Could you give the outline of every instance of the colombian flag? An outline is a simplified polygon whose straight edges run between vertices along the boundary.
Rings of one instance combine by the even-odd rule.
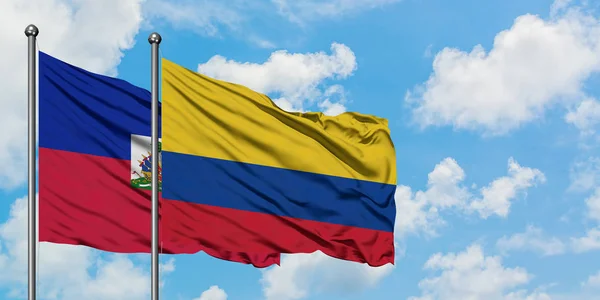
[[[396,170],[395,152],[386,119],[355,113],[345,113],[333,118],[319,113],[292,113],[281,110],[266,96],[242,86],[213,79],[194,72],[162,59],[162,109],[163,217],[167,215],[164,207],[177,208],[161,220],[163,230],[178,232],[177,239],[168,242],[176,245],[191,240],[215,249],[242,249],[246,252],[273,255],[280,253],[309,253],[319,250],[332,257],[379,266],[394,262],[394,238]]]
[[[151,228],[150,163],[153,158],[150,153],[151,113],[151,94],[146,90],[119,79],[98,75],[68,64],[39,51],[39,241],[88,246],[107,251],[127,253],[150,252],[151,240]],[[202,208],[179,201],[161,201],[159,230],[162,253],[193,253],[203,251],[217,258],[265,267],[279,262],[279,252],[253,252],[242,243],[235,242],[236,236],[223,236],[220,228],[211,226],[210,220],[201,220]],[[186,171],[195,175],[211,172],[207,169],[193,170]],[[226,224],[231,216],[222,216],[220,224]],[[199,192],[210,192],[205,187],[199,186]],[[196,220],[190,225],[189,218]],[[224,244],[225,239],[233,241]]]

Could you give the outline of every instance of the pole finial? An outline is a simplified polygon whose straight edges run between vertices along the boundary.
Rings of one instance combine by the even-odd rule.
[[[32,36],[37,37],[38,33],[39,35],[39,30],[35,25],[31,24],[25,28],[25,35],[28,37]]]
[[[149,35],[148,42],[151,44],[160,44],[162,40],[162,39],[159,33],[154,32]]]

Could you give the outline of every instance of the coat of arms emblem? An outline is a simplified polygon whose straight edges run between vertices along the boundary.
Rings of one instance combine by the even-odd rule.
[[[151,139],[149,136],[133,135],[131,137],[131,183],[132,187],[150,190],[151,188],[152,162],[153,156],[151,152]],[[161,190],[162,182],[162,170],[161,139],[159,139],[158,150],[159,148],[158,157],[158,183],[159,191]]]

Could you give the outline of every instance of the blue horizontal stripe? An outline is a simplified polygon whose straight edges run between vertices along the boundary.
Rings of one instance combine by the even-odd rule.
[[[40,51],[39,56],[39,146],[47,148],[121,159],[130,159],[130,134],[135,134],[147,136],[151,136],[151,95],[149,91],[131,84],[123,80],[106,76],[95,74],[61,61]]]
[[[170,152],[162,152],[163,198],[221,207],[343,225],[392,232],[396,212],[394,199],[395,185],[385,184],[264,166]]]

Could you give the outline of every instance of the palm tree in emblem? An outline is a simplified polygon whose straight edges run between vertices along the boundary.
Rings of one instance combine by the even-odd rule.
[[[148,151],[148,156],[146,156],[142,154],[143,159],[142,160],[138,160],[142,175],[148,182],[151,182],[152,178],[152,153]],[[158,147],[159,151],[158,154],[159,158],[158,163],[158,179],[159,183],[162,182],[162,159],[161,144],[160,141]]]

